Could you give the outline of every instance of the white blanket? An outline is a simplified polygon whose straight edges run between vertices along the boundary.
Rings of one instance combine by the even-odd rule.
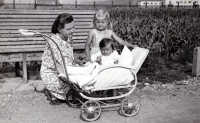
[[[82,88],[84,86],[94,86],[95,89],[100,88],[112,87],[116,86],[129,84],[132,80],[134,80],[132,72],[129,70],[131,70],[130,66],[120,65],[119,64],[115,65],[103,66],[98,65],[92,72],[92,74],[88,75],[69,75],[69,79],[77,84]]]
[[[147,49],[136,47],[138,48],[133,49],[132,51],[133,61],[131,66],[124,65],[120,64],[116,64],[107,66],[104,66],[96,65],[95,69],[90,72],[93,74],[87,75],[69,75],[69,79],[74,82],[78,84],[81,88],[84,86],[89,86],[93,85],[95,89],[105,88],[110,87],[114,87],[116,86],[129,84],[133,79],[134,81],[134,77],[131,71],[130,70],[134,71],[135,75],[139,70],[140,68],[148,54],[149,50]],[[123,67],[125,68],[122,68]],[[127,69],[128,68],[130,69]]]
[[[129,70],[131,70],[131,66],[127,67],[128,66],[117,64],[119,65],[115,65],[105,66],[101,67],[100,69],[96,83],[94,83],[94,88],[97,89],[104,88],[113,87],[121,85],[125,85],[129,84],[133,79],[134,81],[134,78],[132,72]]]

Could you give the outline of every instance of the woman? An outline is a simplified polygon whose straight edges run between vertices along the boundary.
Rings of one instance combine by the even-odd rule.
[[[61,100],[65,100],[65,96],[68,91],[69,91],[70,87],[65,83],[58,78],[58,74],[57,74],[54,62],[53,57],[55,57],[56,64],[63,65],[62,59],[58,49],[55,44],[51,41],[50,42],[52,43],[46,45],[42,58],[42,63],[40,73],[42,80],[44,83],[46,87],[45,91],[47,95],[51,95],[47,98],[50,102],[50,104],[54,105],[61,104]],[[51,31],[53,34],[51,37],[58,45],[64,57],[66,66],[67,65],[72,65],[73,62],[74,64],[74,57],[72,43],[72,37],[74,30],[74,19],[71,14],[63,13],[58,16],[53,23]],[[52,54],[50,49],[50,45],[53,52],[54,56]]]

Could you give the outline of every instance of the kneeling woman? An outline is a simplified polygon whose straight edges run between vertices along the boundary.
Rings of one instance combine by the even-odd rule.
[[[46,93],[50,95],[51,96],[47,99],[50,100],[50,104],[61,104],[61,100],[65,100],[65,96],[68,91],[69,91],[70,87],[59,79],[58,76],[54,62],[53,57],[55,57],[56,64],[64,65],[62,60],[58,49],[54,43],[50,41],[52,43],[46,45],[42,58],[42,63],[40,73],[42,80],[44,83],[46,87]],[[66,66],[67,65],[72,65],[73,62],[74,64],[74,57],[72,43],[72,37],[74,30],[74,19],[71,15],[67,13],[63,13],[58,16],[53,23],[51,31],[53,34],[51,37],[58,45],[64,57]],[[53,54],[53,56],[51,52],[51,51],[52,48]],[[51,49],[50,48],[51,45]]]

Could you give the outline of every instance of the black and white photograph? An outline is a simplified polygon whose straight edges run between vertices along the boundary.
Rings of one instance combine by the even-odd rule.
[[[85,123],[89,122],[100,123],[200,123],[200,5],[200,0],[0,0],[0,123]]]

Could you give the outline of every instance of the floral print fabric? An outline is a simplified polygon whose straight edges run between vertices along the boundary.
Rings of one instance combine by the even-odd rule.
[[[72,63],[74,59],[73,51],[73,47],[71,45],[69,40],[67,41],[62,40],[58,35],[55,34],[50,37],[56,42],[56,44],[51,41],[52,40],[48,40],[49,44],[46,45],[42,58],[42,63],[40,73],[42,80],[44,83],[47,89],[55,96],[60,99],[65,99],[65,96],[69,90],[70,89],[67,84],[62,81],[58,78],[58,73],[55,66],[54,59],[57,65],[58,64],[63,65],[63,63],[61,55],[56,45],[57,44],[59,47],[64,58],[65,64],[68,65],[72,65]],[[51,50],[52,48],[52,52],[51,54]]]

